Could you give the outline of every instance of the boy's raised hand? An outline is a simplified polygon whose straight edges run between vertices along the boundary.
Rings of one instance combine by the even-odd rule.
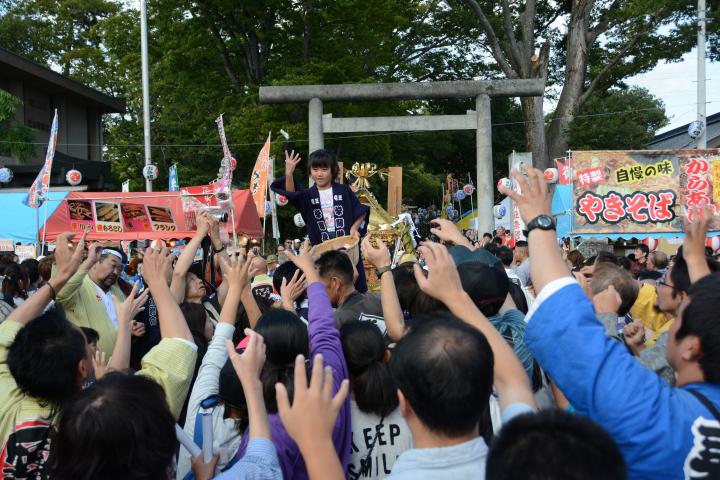
[[[286,176],[292,175],[292,174],[301,160],[300,155],[293,150],[289,153],[285,150],[285,168],[286,168],[285,172]]]
[[[499,188],[500,192],[512,199],[519,208],[522,219],[526,224],[538,216],[551,214],[551,197],[548,191],[547,182],[542,171],[525,165],[525,177],[518,170],[513,170],[512,174],[516,182],[521,186],[522,194],[513,189],[502,186]]]

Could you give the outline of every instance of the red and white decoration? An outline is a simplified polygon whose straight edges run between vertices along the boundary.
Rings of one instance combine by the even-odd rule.
[[[463,188],[464,193],[469,196],[473,194],[475,190],[475,187],[471,184],[466,184]]]
[[[506,178],[501,178],[498,182],[497,186],[499,190],[501,188],[499,187],[504,187],[508,189],[512,189],[513,187],[513,182],[511,179],[504,177]]]
[[[82,174],[79,170],[75,169],[70,169],[66,174],[66,181],[69,185],[74,186],[79,185],[82,181]]]
[[[276,194],[275,195],[275,199],[278,206],[284,206],[288,204],[288,198],[282,195]]]
[[[545,178],[548,183],[553,184],[557,183],[557,182],[559,178],[559,173],[557,168],[549,168],[545,169],[544,174]]]
[[[659,240],[654,238],[649,238],[649,237],[642,240],[643,244],[647,245],[650,251],[651,252],[656,250],[658,246],[659,242]]]
[[[719,248],[720,250],[720,236],[716,236],[712,237],[708,237],[706,240],[706,246],[711,248],[713,252],[716,252]]]

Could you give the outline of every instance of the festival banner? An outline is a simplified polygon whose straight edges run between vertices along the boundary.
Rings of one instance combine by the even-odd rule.
[[[179,191],[179,183],[177,171],[177,166],[178,165],[174,164],[169,167],[168,182],[168,191]]]
[[[696,207],[715,206],[720,188],[720,149],[700,150],[614,151],[581,151],[572,153],[574,197],[574,224],[573,233],[582,234],[641,236],[649,234],[669,234],[682,232],[684,217],[692,221]],[[716,216],[710,226],[710,230],[720,230],[720,219]]]
[[[40,171],[29,189],[27,197],[23,202],[26,206],[33,208],[39,208],[43,203],[46,197],[49,187],[51,171],[55,152],[58,134],[58,116],[57,109],[55,109],[45,161]]]
[[[271,139],[271,134],[270,132],[265,143],[259,153],[250,180],[250,190],[260,218],[265,217],[266,199],[268,179],[269,162]]]

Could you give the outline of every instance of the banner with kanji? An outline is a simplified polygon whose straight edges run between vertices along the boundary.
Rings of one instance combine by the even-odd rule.
[[[266,200],[271,140],[270,133],[265,143],[259,153],[251,175],[250,184],[250,190],[258,212],[259,217],[264,217],[266,213]]]
[[[46,198],[47,193],[49,189],[51,171],[57,142],[58,132],[58,116],[57,109],[55,109],[45,161],[42,167],[29,190],[26,199],[22,202],[29,207],[38,208],[42,205]]]
[[[636,236],[640,235],[678,233],[683,231],[683,218],[687,217],[692,220],[696,207],[720,205],[720,149],[700,150],[614,151],[580,151],[572,153],[572,170],[574,197],[574,217],[573,234],[619,235]],[[720,229],[720,219],[717,215],[710,226],[711,231]]]

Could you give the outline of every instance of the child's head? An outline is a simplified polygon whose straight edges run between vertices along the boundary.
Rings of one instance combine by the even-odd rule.
[[[97,350],[97,344],[99,340],[99,333],[95,329],[87,327],[80,327],[85,336],[87,343],[91,348],[93,356]]]
[[[329,186],[338,174],[339,168],[337,158],[334,152],[324,149],[320,149],[311,153],[308,159],[308,166],[312,179],[319,188],[323,188]]]

